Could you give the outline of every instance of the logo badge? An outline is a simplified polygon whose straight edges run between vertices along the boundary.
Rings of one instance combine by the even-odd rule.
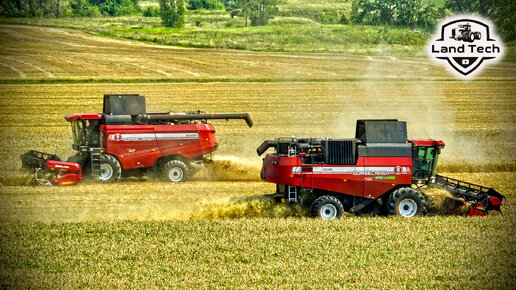
[[[122,137],[120,133],[114,133],[116,134],[112,134],[109,136],[109,140],[112,141],[121,141],[122,139]]]
[[[468,79],[481,72],[487,62],[497,62],[503,55],[503,45],[493,30],[493,24],[488,20],[477,16],[469,15],[458,15],[441,22],[437,25],[437,31],[434,39],[431,40],[428,47],[428,53],[430,57],[441,63],[446,63],[447,68],[457,76],[461,78]]]

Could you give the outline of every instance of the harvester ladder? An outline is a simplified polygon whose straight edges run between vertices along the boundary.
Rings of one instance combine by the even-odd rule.
[[[91,159],[91,163],[92,177],[95,178],[100,178],[101,170],[101,163],[100,158],[101,152],[101,148],[91,148],[90,151]]]
[[[298,201],[298,195],[296,186],[294,186],[288,185],[287,188],[288,197],[287,201],[297,203]]]

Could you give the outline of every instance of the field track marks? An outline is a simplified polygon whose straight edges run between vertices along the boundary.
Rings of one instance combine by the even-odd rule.
[[[271,81],[283,79],[316,80],[383,79],[387,81],[394,80],[442,80],[452,78],[451,74],[440,65],[423,58],[376,56],[361,56],[342,54],[259,52],[230,50],[182,48],[108,38],[73,30],[19,25],[0,25],[0,48],[5,56],[11,58],[6,64],[12,67],[0,71],[0,79],[74,79],[79,81],[87,79],[108,79],[112,80],[153,79],[159,78],[185,81],[208,80],[245,80],[262,79]],[[516,63],[501,63],[487,67],[481,78],[498,79],[515,78]],[[15,70],[21,71],[25,76],[13,74]]]
[[[32,64],[28,62],[20,60],[21,59],[15,59],[14,57],[8,56],[1,56],[2,58],[10,60],[16,62],[20,63],[33,68],[45,74],[50,78],[54,78],[54,74],[38,66]]]
[[[143,65],[138,64],[134,62],[128,61],[124,61],[124,63],[146,70],[152,71],[166,76],[169,77],[171,76],[171,74],[162,70],[157,69],[153,68],[150,68]]]
[[[22,78],[26,78],[26,74],[20,70],[15,67],[12,66],[2,62],[0,62],[0,65],[2,65],[9,68],[10,69],[14,71],[19,74],[19,77]]]
[[[191,71],[178,68],[170,67],[171,66],[162,65],[165,67],[172,70],[185,73],[198,77],[201,76],[199,73],[196,73]]]

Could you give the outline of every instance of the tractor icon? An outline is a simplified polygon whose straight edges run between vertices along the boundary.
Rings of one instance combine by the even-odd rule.
[[[481,38],[481,33],[478,31],[471,31],[471,25],[469,23],[463,24],[457,26],[457,28],[452,28],[452,35],[449,37],[458,41],[470,42],[474,42],[476,40],[480,40]],[[458,34],[457,32],[458,29]]]

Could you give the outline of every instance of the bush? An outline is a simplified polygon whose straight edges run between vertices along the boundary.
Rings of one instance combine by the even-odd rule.
[[[98,7],[91,5],[88,1],[84,0],[73,0],[71,1],[70,2],[70,7],[72,11],[73,16],[86,17],[96,17],[100,16],[100,12]]]
[[[174,27],[179,28],[184,25],[184,17],[185,11],[184,0],[160,0],[160,14],[162,22],[165,27]]]
[[[87,17],[99,17],[101,14],[99,8],[97,6],[93,6],[89,11],[86,16]]]
[[[145,17],[159,17],[160,15],[160,9],[159,7],[151,6],[147,6],[143,11],[142,15]]]
[[[339,22],[339,24],[347,25],[351,23],[350,22],[348,18],[347,19],[346,15],[343,14],[340,19]]]
[[[341,23],[340,22],[343,17],[347,19],[343,11],[335,9],[331,9],[311,10],[308,9],[304,10],[300,10],[280,11],[278,15],[288,17],[300,17],[309,19],[317,22],[323,24],[336,24]]]
[[[212,10],[218,10],[225,9],[225,6],[220,1],[216,0],[189,0],[187,8],[189,9],[187,10],[197,10],[201,9]]]
[[[88,0],[90,4],[97,6],[99,10],[102,15],[111,16],[120,16],[133,14],[140,9],[138,4],[139,0]]]

